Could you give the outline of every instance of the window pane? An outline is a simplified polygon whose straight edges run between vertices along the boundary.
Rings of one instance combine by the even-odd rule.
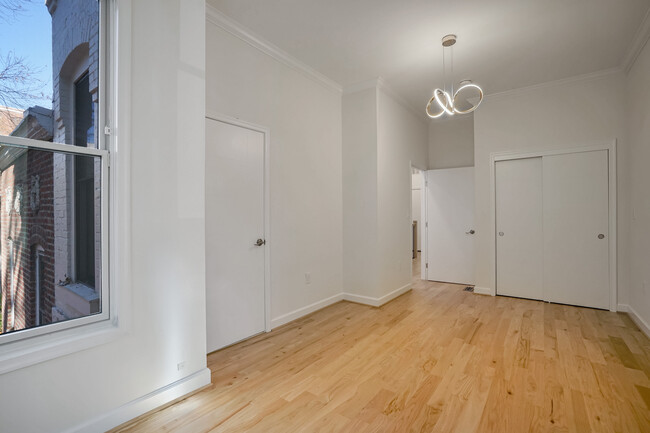
[[[0,303],[1,333],[13,332],[100,313],[102,308],[101,289],[101,158],[97,156],[74,155],[46,150],[32,149],[0,144]]]
[[[0,135],[8,135],[82,146],[96,147],[98,137],[96,124],[99,96],[99,0],[0,1],[0,85]]]

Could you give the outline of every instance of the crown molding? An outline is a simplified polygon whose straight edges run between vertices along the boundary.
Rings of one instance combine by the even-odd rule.
[[[637,31],[633,40],[623,60],[622,67],[625,72],[629,73],[640,54],[650,38],[650,9],[649,9]]]
[[[608,76],[619,74],[624,72],[621,67],[617,67],[594,72],[561,79],[528,86],[484,95],[486,100],[498,100],[503,98],[538,90],[566,85],[574,83],[592,81],[604,78]]]
[[[303,75],[330,90],[338,93],[342,93],[342,86],[300,61],[260,36],[248,29],[238,22],[227,16],[212,5],[206,4],[206,18],[208,22],[217,26],[288,67],[303,74]]]

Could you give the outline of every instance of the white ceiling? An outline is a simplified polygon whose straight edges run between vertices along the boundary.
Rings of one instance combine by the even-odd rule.
[[[487,94],[528,86],[621,66],[650,7],[650,0],[312,0],[207,0],[211,5],[286,52],[344,87],[375,78],[380,76],[413,107],[423,108],[433,89],[442,85],[442,56],[441,37],[451,32],[459,36],[454,49],[454,80],[469,79],[482,86]]]

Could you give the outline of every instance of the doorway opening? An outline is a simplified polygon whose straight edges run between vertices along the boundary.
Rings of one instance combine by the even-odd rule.
[[[425,231],[425,226],[423,214],[424,207],[423,202],[425,196],[424,191],[424,172],[416,167],[411,166],[411,240],[412,274],[413,279],[423,279],[422,266],[422,260],[423,242]]]

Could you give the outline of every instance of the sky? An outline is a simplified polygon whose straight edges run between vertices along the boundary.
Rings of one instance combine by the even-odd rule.
[[[51,108],[52,83],[51,18],[43,0],[23,1],[25,11],[13,17],[9,16],[7,21],[0,20],[0,56],[4,57],[12,50],[17,57],[23,57],[28,65],[37,72],[34,76],[44,84],[42,92],[50,98],[29,101],[26,106],[14,108],[25,109],[29,106],[38,105]]]

